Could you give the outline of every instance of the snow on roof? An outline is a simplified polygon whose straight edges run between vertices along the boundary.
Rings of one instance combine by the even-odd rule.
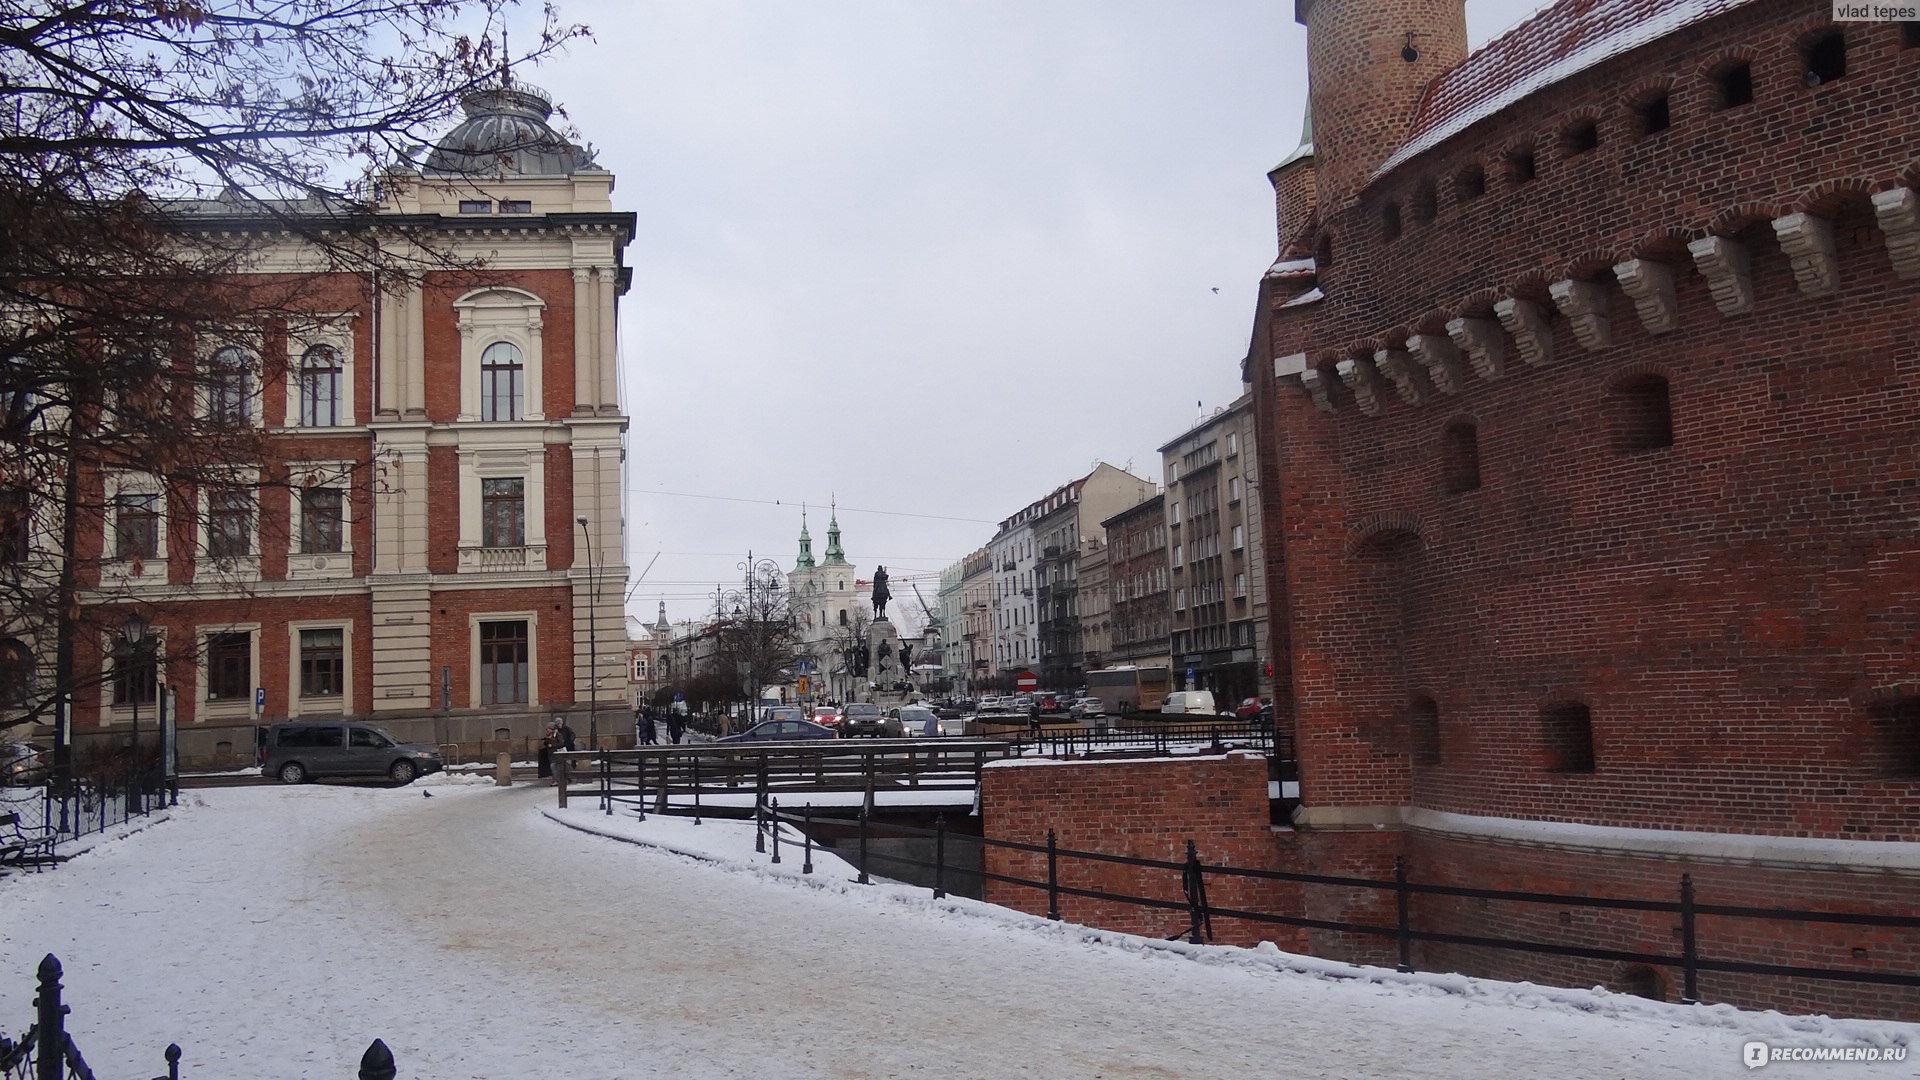
[[[1308,258],[1288,259],[1282,258],[1275,261],[1265,273],[1265,278],[1287,278],[1312,276],[1318,271],[1314,258]]]
[[[1291,308],[1316,303],[1325,298],[1324,292],[1320,288],[1316,287],[1307,292],[1282,304],[1282,308]]]
[[[1483,47],[1430,85],[1403,145],[1375,172],[1377,177],[1529,96],[1621,54],[1754,1],[1750,0],[1563,0]]]

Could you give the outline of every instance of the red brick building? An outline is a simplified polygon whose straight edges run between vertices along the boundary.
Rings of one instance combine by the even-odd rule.
[[[627,733],[621,471],[625,427],[617,382],[616,307],[630,280],[621,255],[633,232],[633,215],[612,208],[613,176],[547,126],[552,104],[537,89],[511,84],[468,101],[466,117],[418,162],[389,174],[371,232],[390,222],[395,235],[434,248],[443,265],[397,287],[357,273],[315,274],[305,291],[313,314],[259,327],[253,356],[230,355],[236,377],[221,403],[272,433],[273,460],[251,464],[231,496],[201,490],[197,507],[136,472],[92,478],[106,514],[76,551],[93,602],[135,606],[151,617],[159,663],[143,662],[110,639],[79,641],[79,669],[104,673],[103,685],[77,694],[73,728],[77,745],[127,732],[137,706],[150,726],[157,694],[172,691],[184,764],[249,759],[255,722],[335,715],[381,721],[403,738],[477,750],[481,741],[528,739],[552,713],[571,713],[582,737],[591,697],[612,714],[600,729]],[[210,205],[197,218],[207,227],[259,234],[264,268],[301,268],[302,250],[254,218]]]
[[[1415,879],[1668,899],[1685,871],[1708,901],[1914,914],[1920,903],[1920,277],[1920,29],[1909,23],[1834,23],[1815,0],[1565,0],[1468,56],[1461,0],[1297,0],[1310,45],[1311,142],[1273,172],[1281,252],[1264,285],[1246,377],[1256,390],[1280,716],[1297,730],[1301,791],[1292,843],[1304,868],[1384,876],[1402,855]],[[1914,990],[1721,976],[1703,984],[1715,1001],[1914,1016]],[[1786,963],[1913,970],[1920,938],[1832,929],[1751,943],[1744,955]],[[1428,962],[1494,974],[1673,993],[1670,976],[1599,962],[1435,949]],[[1430,928],[1470,933],[1510,914],[1428,904]],[[1619,947],[1616,930],[1592,929],[1591,942]]]

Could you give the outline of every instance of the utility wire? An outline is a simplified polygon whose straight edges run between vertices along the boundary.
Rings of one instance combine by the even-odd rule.
[[[627,493],[631,495],[653,495],[771,506],[790,507],[803,504],[801,500],[760,499],[634,488],[629,488]],[[982,524],[999,525],[998,520],[881,510],[864,509],[839,505],[835,508],[841,512]],[[816,506],[815,502],[807,501],[803,505]]]

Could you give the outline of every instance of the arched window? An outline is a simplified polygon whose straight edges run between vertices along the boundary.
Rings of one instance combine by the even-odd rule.
[[[1652,135],[1668,129],[1671,125],[1671,114],[1670,99],[1667,94],[1662,93],[1642,102],[1637,109],[1640,122],[1640,127],[1642,135]]]
[[[1537,175],[1534,151],[1531,146],[1514,149],[1506,157],[1509,181],[1513,184],[1522,184],[1534,180]]]
[[[521,351],[509,342],[494,342],[484,350],[481,359],[481,419],[485,421],[509,421],[521,419],[524,405],[524,364]]]
[[[302,357],[299,371],[300,389],[300,425],[304,427],[327,427],[338,426],[341,414],[341,401],[344,368],[337,350],[327,345],[316,345],[306,350]]]
[[[1439,710],[1436,702],[1430,697],[1417,696],[1410,702],[1408,712],[1409,732],[1413,764],[1417,766],[1436,766],[1442,764],[1442,750],[1439,726]]]
[[[246,350],[230,346],[215,351],[207,365],[207,418],[216,424],[229,425],[245,424],[250,418],[251,367]]]
[[[1674,441],[1669,385],[1664,377],[1649,374],[1632,379],[1615,386],[1612,395],[1612,411],[1616,446],[1623,452],[1634,453],[1671,447]]]
[[[1871,718],[1871,725],[1876,737],[1867,749],[1877,759],[1873,762],[1876,774],[1897,779],[1920,778],[1920,696],[1908,695],[1875,710]]]
[[[1548,771],[1562,773],[1592,773],[1596,771],[1596,762],[1591,713],[1587,705],[1577,702],[1567,702],[1554,705],[1542,710],[1541,717],[1546,748]]]
[[[1574,156],[1596,149],[1599,144],[1599,136],[1596,123],[1590,120],[1577,123],[1567,129],[1563,137],[1563,144],[1566,156]]]
[[[1423,225],[1432,222],[1437,214],[1438,195],[1435,182],[1429,177],[1420,180],[1408,205],[1413,223]]]
[[[0,637],[0,707],[14,707],[24,703],[30,691],[33,665],[31,655],[24,644],[16,639]]]
[[[1481,486],[1480,464],[1477,443],[1477,429],[1472,423],[1461,421],[1449,425],[1442,434],[1442,479],[1445,490],[1450,493],[1460,493],[1476,490]]]
[[[1844,35],[1836,31],[1822,35],[1807,44],[1803,50],[1803,81],[1809,86],[1816,86],[1842,78],[1847,74],[1847,53]]]

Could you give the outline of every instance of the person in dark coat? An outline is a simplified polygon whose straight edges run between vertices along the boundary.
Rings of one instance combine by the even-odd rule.
[[[684,717],[675,709],[669,709],[666,721],[667,734],[671,743],[677,745],[681,744],[684,731]]]
[[[658,736],[656,722],[650,706],[642,705],[638,710],[637,724],[639,745],[658,745]]]
[[[576,750],[575,733],[565,721],[561,719],[555,732],[558,749],[571,752]]]

